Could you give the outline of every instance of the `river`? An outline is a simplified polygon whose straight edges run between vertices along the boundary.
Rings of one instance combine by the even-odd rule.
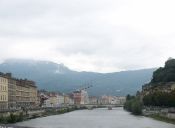
[[[24,126],[40,128],[175,128],[175,125],[159,121],[149,118],[141,116],[135,116],[125,111],[121,108],[115,108],[112,110],[107,110],[107,108],[101,108],[103,109],[85,110],[79,110],[60,115],[51,116],[40,118],[30,120],[18,123],[16,125],[20,126]]]

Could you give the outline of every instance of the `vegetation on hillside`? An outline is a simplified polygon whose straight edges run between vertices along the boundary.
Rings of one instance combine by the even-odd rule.
[[[175,83],[175,59],[169,59],[167,62],[166,60],[165,67],[161,67],[155,71],[153,73],[153,77],[151,83],[166,82],[170,82],[174,81]]]
[[[172,92],[167,92],[163,90],[155,91],[150,90],[149,94],[143,97],[143,104],[146,106],[153,106],[170,107],[175,107],[175,90],[171,91]],[[171,82],[175,82],[175,59],[171,59],[173,58],[169,59],[165,62],[165,66],[160,68],[153,72],[153,77],[150,84],[153,86],[155,85],[157,86],[161,86],[165,84],[153,84],[156,83],[162,83]]]
[[[164,92],[158,91],[151,93],[150,93],[147,95],[143,97],[143,102],[145,106],[155,106],[170,107],[175,107],[175,90],[171,91],[170,93],[168,92]]]

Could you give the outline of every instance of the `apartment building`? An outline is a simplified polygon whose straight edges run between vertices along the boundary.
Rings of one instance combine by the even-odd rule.
[[[89,98],[88,94],[86,90],[77,90],[79,91],[74,91],[73,94],[74,100],[74,104],[78,105],[87,104],[89,103]]]
[[[63,105],[64,103],[64,97],[60,92],[58,95],[58,102],[59,106]]]
[[[4,74],[0,74],[0,110],[3,110],[8,109],[8,79],[7,78],[2,75]]]
[[[49,96],[48,100],[50,101],[50,107],[57,107],[58,105],[58,95],[55,93],[49,93],[49,95],[47,96]]]
[[[25,107],[31,108],[35,107],[37,104],[37,88],[35,84],[35,82],[27,80],[26,78],[25,80],[19,79],[21,80],[16,80],[16,106],[19,108],[27,108]]]
[[[10,73],[8,74],[6,74],[8,81],[8,108],[11,109],[15,109],[16,107],[16,79],[12,78]]]
[[[64,94],[64,104],[69,104],[70,102],[70,97],[68,95]]]
[[[89,97],[89,104],[98,104],[98,98],[96,96],[93,96]]]

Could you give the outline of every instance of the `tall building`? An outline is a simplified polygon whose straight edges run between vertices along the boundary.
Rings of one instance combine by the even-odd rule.
[[[2,75],[4,74],[0,74],[0,110],[8,109],[8,79],[4,76]]]
[[[49,101],[47,104],[49,104],[50,101],[50,106],[49,107],[57,107],[59,103],[58,102],[59,99],[58,99],[58,95],[56,93],[52,92],[51,93],[50,92],[48,96],[49,97],[47,101]],[[48,107],[48,106],[47,106]]]
[[[69,99],[69,105],[74,105],[74,98],[72,93],[70,93],[69,95],[68,93]]]
[[[89,102],[89,98],[88,94],[86,90],[81,90],[81,104],[88,104]]]
[[[25,108],[31,108],[36,106],[38,101],[37,94],[37,88],[35,84],[35,82],[25,79],[26,80],[21,79],[17,79],[13,77],[12,77],[11,73],[5,73],[7,74],[1,73],[0,74],[0,110],[4,109],[8,109]]]
[[[80,105],[81,103],[81,91],[74,91],[73,95],[74,99],[74,104],[76,105]]]
[[[19,79],[21,80],[16,80],[16,105],[18,108],[22,108],[20,107],[24,108],[28,107],[29,108],[35,107],[37,103],[37,88],[35,84],[35,82],[31,81],[24,79],[26,80]]]
[[[89,102],[89,98],[88,94],[86,90],[77,90],[79,91],[74,91],[73,95],[74,93],[74,104],[79,105],[84,104],[88,104]]]
[[[59,93],[58,96],[58,100],[59,106],[60,106],[64,104],[64,96],[63,95]]]
[[[16,79],[14,78],[12,78],[11,73],[6,73],[5,75],[8,80],[8,108],[11,109],[15,109],[16,107]]]

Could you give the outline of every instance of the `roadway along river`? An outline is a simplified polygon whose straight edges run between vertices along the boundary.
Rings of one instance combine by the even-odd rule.
[[[125,111],[121,108],[116,108],[112,110],[107,110],[107,108],[102,108],[104,109],[85,110],[81,110],[75,111],[68,113],[65,114],[52,116],[34,119],[16,124],[16,125],[21,126],[25,126],[41,128],[175,128],[175,125],[158,121],[154,120],[153,119],[141,116],[135,116]]]

